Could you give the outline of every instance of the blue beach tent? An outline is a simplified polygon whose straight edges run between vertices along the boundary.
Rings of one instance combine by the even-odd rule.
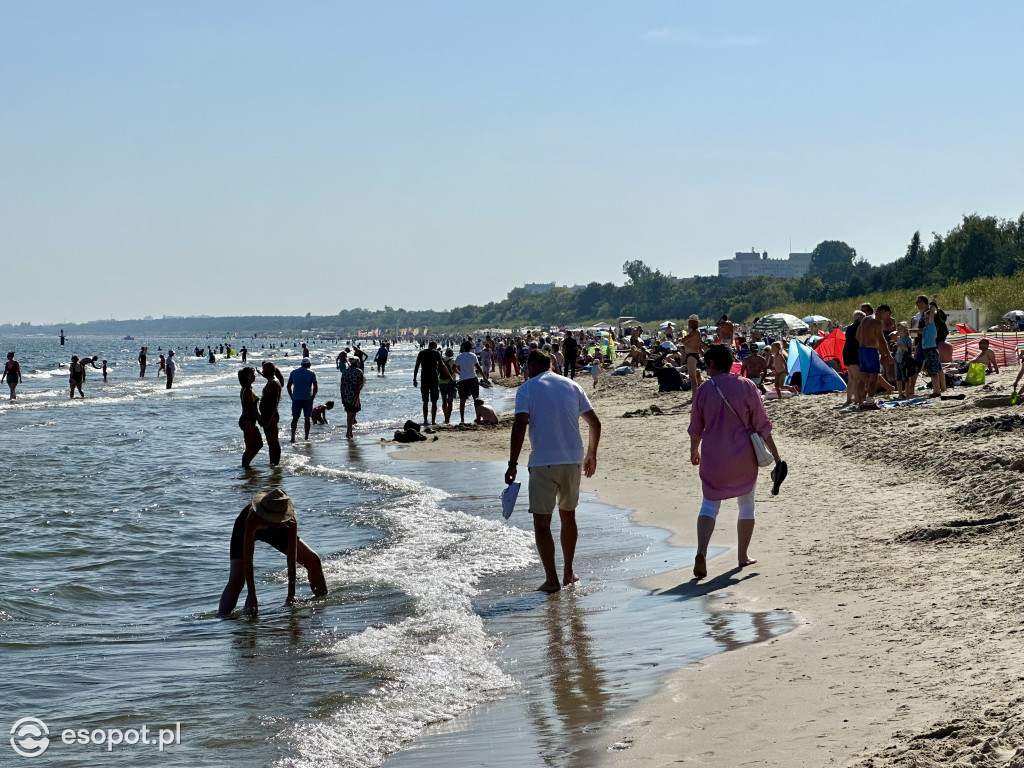
[[[791,339],[788,355],[788,371],[787,384],[791,380],[794,374],[799,371],[802,379],[801,390],[804,394],[810,394],[841,391],[846,390],[846,383],[838,373],[829,367],[827,363],[808,346],[795,339]]]

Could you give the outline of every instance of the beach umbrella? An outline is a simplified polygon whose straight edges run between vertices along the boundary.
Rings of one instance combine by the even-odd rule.
[[[776,332],[786,330],[792,333],[809,330],[808,326],[799,318],[789,314],[783,313],[777,313],[775,314],[763,316],[753,327],[754,331],[763,332]]]
[[[801,319],[805,323],[819,323],[828,322],[829,318],[823,316],[817,315],[810,315]]]
[[[664,330],[669,327],[674,327],[674,323],[670,322],[671,321],[667,321],[661,324],[660,324],[659,328],[660,330]]]
[[[1024,311],[1020,310],[1014,310],[1007,313],[1002,317],[1005,319],[1019,319],[1024,316]]]
[[[676,345],[668,341],[663,341],[660,346],[661,349],[667,352],[673,352],[677,351]]]

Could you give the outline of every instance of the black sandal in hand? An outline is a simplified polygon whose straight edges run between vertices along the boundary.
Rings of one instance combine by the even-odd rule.
[[[771,496],[777,496],[780,488],[783,482],[786,478],[788,474],[788,464],[784,461],[779,461],[771,472],[770,475],[773,482],[773,486],[771,492]]]

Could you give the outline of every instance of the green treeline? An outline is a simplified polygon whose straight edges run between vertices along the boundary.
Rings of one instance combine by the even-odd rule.
[[[636,259],[622,265],[627,282],[623,285],[593,282],[578,291],[559,286],[537,295],[522,288],[513,289],[503,301],[448,310],[348,309],[331,316],[274,317],[172,318],[148,320],[100,321],[64,326],[69,334],[178,334],[187,335],[266,332],[287,334],[310,330],[351,336],[360,330],[428,329],[431,334],[482,329],[588,325],[600,321],[615,322],[619,316],[634,316],[645,322],[683,319],[693,313],[708,321],[726,314],[739,322],[788,307],[841,306],[846,299],[888,292],[913,291],[929,293],[971,281],[980,286],[990,286],[983,278],[1005,278],[1024,271],[1024,213],[1015,221],[971,214],[944,236],[935,234],[927,244],[914,232],[903,257],[877,268],[858,258],[855,248],[841,241],[824,241],[813,250],[809,274],[797,279],[758,277],[740,281],[714,276],[675,278]],[[58,326],[0,326],[0,333],[56,333]],[[1011,300],[992,287],[990,303]],[[1007,308],[992,306],[991,311]]]

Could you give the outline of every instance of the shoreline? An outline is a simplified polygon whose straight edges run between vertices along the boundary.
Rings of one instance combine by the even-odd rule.
[[[952,428],[1004,411],[978,408],[996,397],[972,388],[966,400],[863,414],[834,410],[845,395],[806,396],[768,406],[776,440],[792,471],[778,498],[770,496],[766,470],[756,491],[757,523],[751,550],[758,564],[739,573],[734,567],[735,507],[727,502],[711,545],[730,547],[709,561],[709,578],[696,585],[687,566],[640,580],[637,586],[684,599],[714,595],[725,608],[756,613],[784,609],[794,614],[798,627],[782,637],[719,654],[666,674],[658,692],[632,707],[607,730],[605,766],[657,766],[693,761],[706,766],[765,765],[796,766],[897,764],[911,753],[919,765],[943,764],[954,754],[971,754],[995,739],[1024,744],[1024,722],[982,716],[1024,693],[1014,671],[1024,659],[1014,637],[1021,620],[1002,615],[979,596],[998,591],[1013,614],[1021,576],[1004,560],[998,580],[985,564],[1014,545],[1012,519],[985,524],[994,504],[1005,505],[1019,497],[997,484],[998,493],[983,495],[980,482],[951,481],[941,462],[917,462],[909,434]],[[657,393],[655,383],[635,377],[605,378],[596,394],[587,388],[603,426],[597,473],[581,487],[600,501],[633,511],[631,521],[670,530],[669,545],[692,547],[701,493],[696,469],[689,466],[686,434],[689,393]],[[477,459],[507,461],[508,423],[498,427],[444,430],[440,442],[414,444],[392,455],[422,461],[461,460],[470,452]],[[997,529],[980,542],[928,532],[954,530],[942,522],[965,517],[964,531]],[[972,706],[977,713],[971,723],[948,725]],[[895,460],[882,449],[886,444],[902,447],[904,455]],[[663,446],[663,455],[652,456],[652,445]],[[964,642],[977,626],[977,642]],[[975,446],[980,454],[989,450],[989,442]],[[996,467],[1012,472],[1010,460]],[[972,568],[962,561],[968,548]]]

